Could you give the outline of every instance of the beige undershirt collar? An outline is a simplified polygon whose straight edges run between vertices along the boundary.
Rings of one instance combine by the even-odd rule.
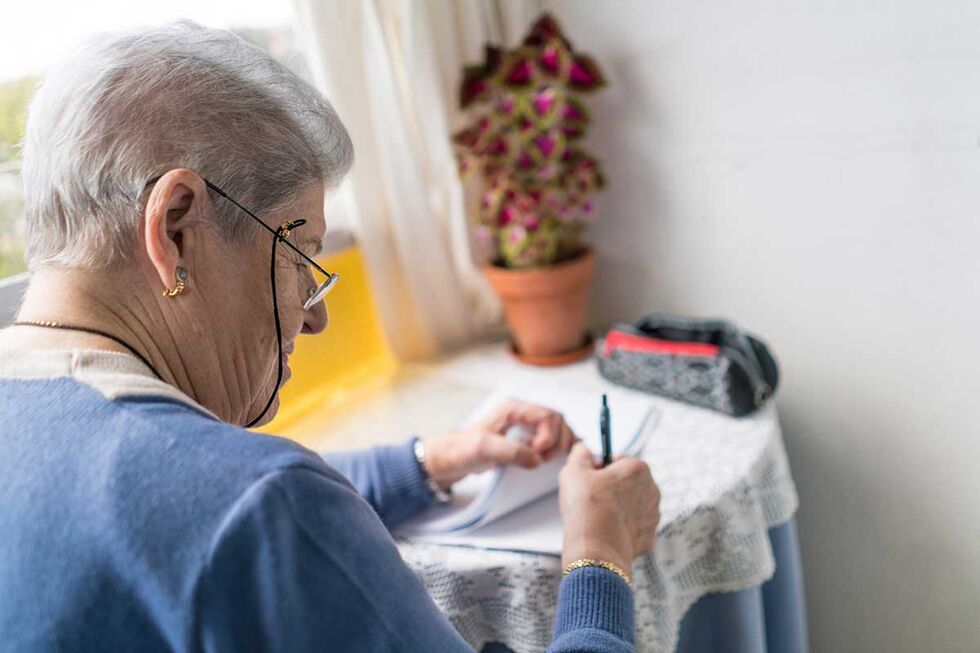
[[[160,380],[138,359],[128,354],[103,350],[83,349],[34,349],[20,350],[0,348],[0,379],[45,379],[68,377],[95,389],[110,401],[122,397],[145,396],[165,397],[182,403],[220,421],[215,414],[178,389]]]

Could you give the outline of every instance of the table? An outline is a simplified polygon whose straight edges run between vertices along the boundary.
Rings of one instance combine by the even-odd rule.
[[[807,650],[801,578],[793,517],[798,501],[782,440],[776,408],[771,404],[749,417],[733,418],[657,397],[649,397],[662,418],[643,454],[662,492],[662,519],[654,552],[636,561],[633,572],[636,607],[636,651],[765,651],[794,652]],[[496,383],[506,381],[561,383],[596,392],[612,387],[600,377],[592,360],[559,368],[535,368],[521,364],[508,355],[502,343],[477,346],[457,356],[436,363],[411,366],[372,392],[352,398],[346,410],[325,420],[312,416],[294,429],[332,433],[332,438],[315,444],[326,450],[403,440],[406,435],[448,431],[467,415]],[[552,556],[405,541],[398,542],[404,560],[421,578],[438,606],[477,650],[500,651],[499,642],[517,653],[545,650],[551,636],[561,564]]]

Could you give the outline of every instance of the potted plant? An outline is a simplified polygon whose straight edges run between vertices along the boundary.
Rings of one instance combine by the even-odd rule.
[[[482,269],[502,301],[512,335],[514,353],[525,362],[548,365],[570,362],[591,355],[592,342],[584,327],[590,285],[595,269],[595,253],[581,240],[584,227],[594,219],[595,211],[592,195],[604,185],[599,162],[579,146],[589,124],[589,113],[579,96],[604,86],[604,77],[591,57],[575,51],[553,16],[546,14],[537,19],[521,45],[511,51],[487,45],[483,64],[465,67],[460,94],[460,106],[472,113],[472,121],[453,136],[462,173],[479,175],[480,197],[477,237],[492,251],[491,262]]]

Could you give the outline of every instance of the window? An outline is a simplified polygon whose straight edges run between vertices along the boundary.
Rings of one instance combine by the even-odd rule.
[[[21,188],[19,152],[17,146],[23,135],[27,104],[38,80],[35,76],[29,76],[0,84],[0,279],[24,270],[23,254],[24,240],[22,215],[23,203]]]

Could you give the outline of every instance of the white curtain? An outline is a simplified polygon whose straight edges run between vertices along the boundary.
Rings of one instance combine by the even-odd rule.
[[[384,327],[396,354],[404,358],[418,358],[453,349],[501,328],[502,321],[500,305],[474,263],[468,210],[449,139],[460,120],[456,102],[463,64],[482,61],[484,42],[515,44],[541,7],[536,0],[506,2],[499,0],[295,0],[299,36],[316,83],[334,105],[351,134],[357,158],[350,177],[334,199],[333,214],[339,204],[363,249]]]

